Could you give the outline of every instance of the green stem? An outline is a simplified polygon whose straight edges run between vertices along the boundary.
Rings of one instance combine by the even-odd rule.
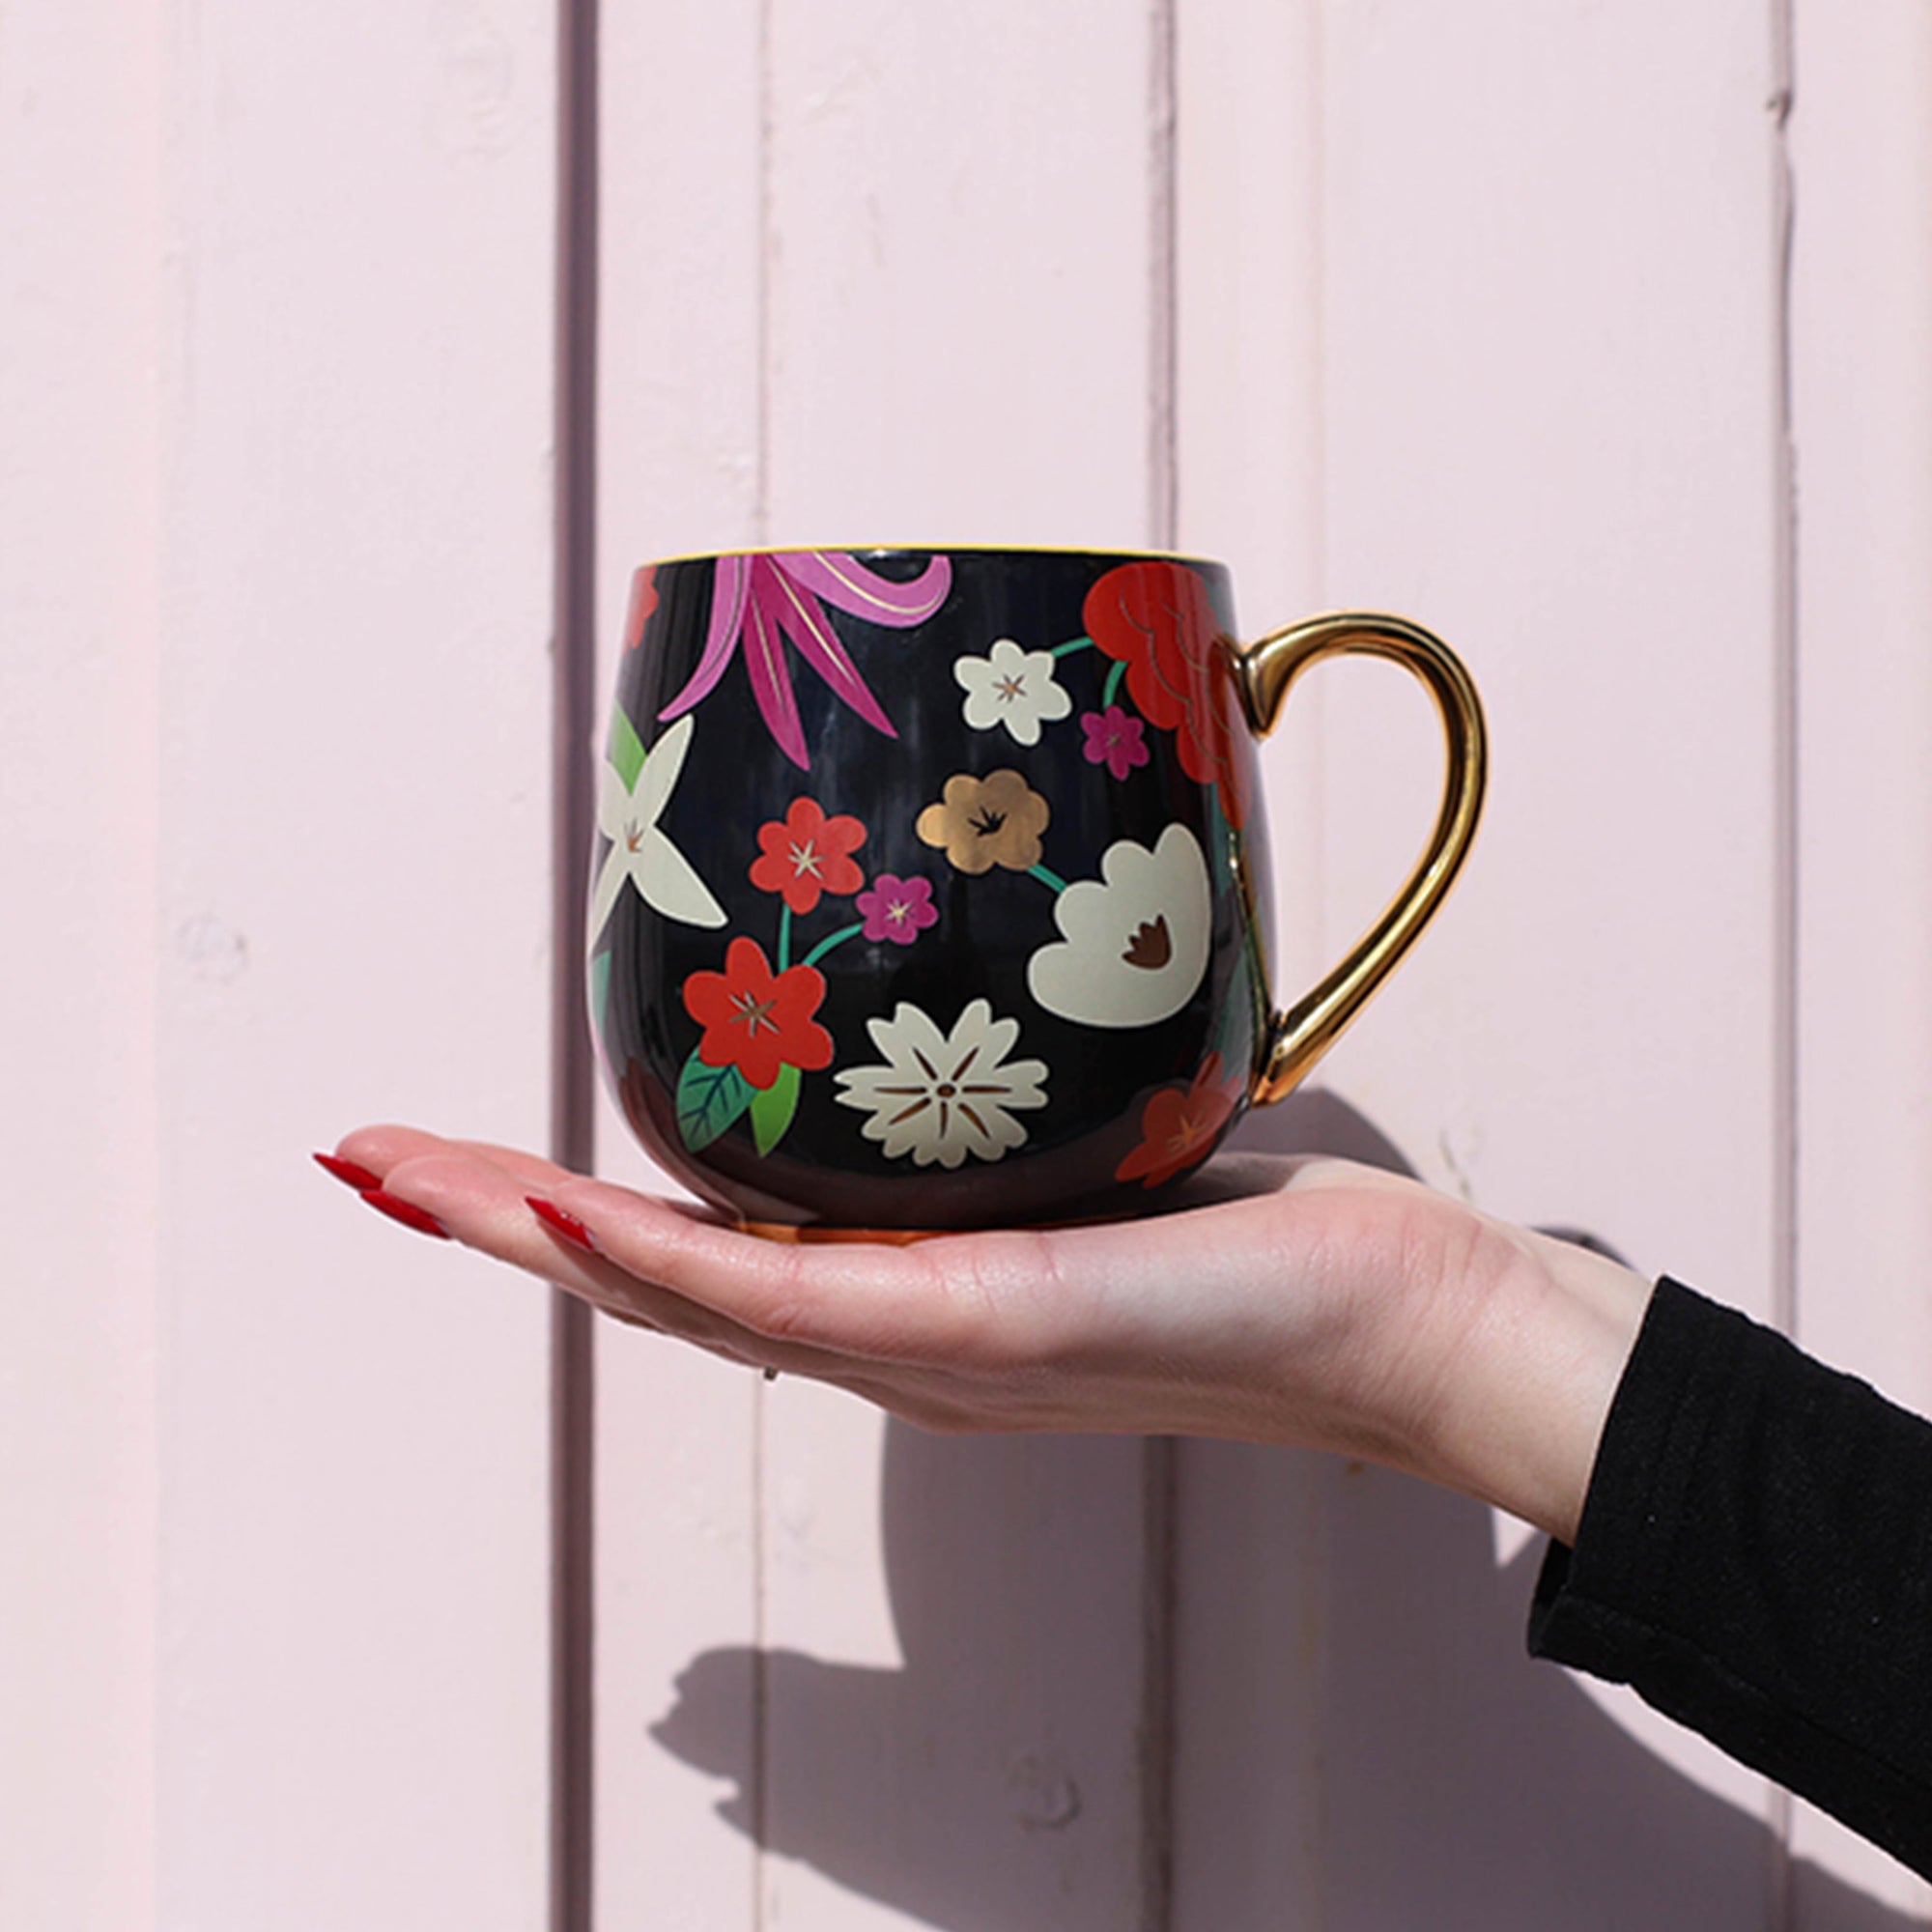
[[[782,909],[778,945],[778,971],[782,972],[789,969],[793,915],[790,907],[787,903]]]
[[[1116,699],[1120,687],[1127,668],[1125,662],[1120,662],[1113,667],[1103,690],[1102,702],[1103,706],[1112,706]]]
[[[813,966],[835,948],[864,931],[864,922],[850,924],[832,933],[811,950],[801,963],[806,966]]]
[[[1093,647],[1093,639],[1083,637],[1053,648],[1051,655],[1057,659]]]
[[[1067,882],[1042,865],[1036,865],[1029,868],[1029,875],[1039,880],[1057,893],[1065,892],[1067,888]]]

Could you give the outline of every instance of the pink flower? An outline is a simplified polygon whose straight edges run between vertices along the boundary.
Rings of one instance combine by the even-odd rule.
[[[1149,762],[1151,754],[1145,743],[1143,719],[1128,715],[1121,706],[1109,704],[1104,713],[1086,712],[1080,720],[1088,737],[1084,752],[1088,762],[1106,765],[1115,781],[1124,780],[1130,770]]]
[[[902,878],[883,872],[876,877],[870,890],[858,895],[856,905],[865,918],[864,937],[871,941],[889,940],[901,945],[912,945],[920,931],[936,923],[939,916],[932,902],[932,884],[924,877]]]
[[[952,581],[950,559],[935,555],[911,582],[899,582],[878,576],[850,553],[792,552],[723,556],[716,562],[711,618],[702,659],[685,686],[659,714],[661,722],[673,722],[709,694],[741,650],[758,710],[779,748],[798,767],[808,770],[810,761],[785,647],[786,639],[839,700],[889,738],[897,734],[825,613],[827,604],[875,625],[903,630],[918,626],[943,605]]]

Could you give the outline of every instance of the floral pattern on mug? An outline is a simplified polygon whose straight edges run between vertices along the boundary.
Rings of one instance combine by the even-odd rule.
[[[835,1052],[830,1034],[815,1018],[829,988],[818,965],[831,953],[861,938],[909,947],[940,919],[929,880],[880,873],[869,891],[854,854],[868,836],[864,822],[850,814],[828,814],[817,799],[795,797],[781,818],[765,821],[756,834],[759,854],[747,870],[752,885],[782,901],[776,931],[776,967],[760,944],[741,934],[730,941],[722,972],[705,969],[687,974],[681,991],[687,1013],[703,1031],[679,1072],[673,1096],[677,1133],[687,1151],[696,1153],[747,1118],[758,1155],[769,1155],[792,1128],[803,1094],[804,1076],[830,1066]],[[806,945],[797,923],[835,898],[857,894],[859,918],[816,933],[801,960],[794,950]]]
[[[639,648],[647,621],[659,607],[659,596],[656,586],[656,564],[647,564],[635,571],[632,580],[625,630],[625,650]]]
[[[602,933],[627,882],[659,914],[680,923],[708,928],[725,924],[726,913],[660,825],[690,748],[695,722],[688,718],[671,726],[647,754],[623,712],[616,713],[613,756],[599,768],[597,829],[610,843],[592,891],[588,925],[593,940]]]
[[[1004,727],[1017,743],[1030,747],[1039,743],[1043,724],[1065,719],[1072,711],[1072,696],[1056,681],[1054,654],[1048,651],[1026,651],[1010,638],[995,640],[987,657],[960,656],[952,666],[955,680],[967,694],[963,707],[964,722],[975,731]]]
[[[1129,715],[1120,705],[1109,703],[1104,710],[1084,712],[1080,721],[1086,735],[1084,754],[1089,763],[1106,766],[1113,780],[1123,781],[1133,769],[1149,764],[1151,754],[1145,741],[1145,721]]]
[[[1125,668],[1126,687],[1140,712],[1158,728],[1174,730],[1181,768],[1197,781],[1215,785],[1228,822],[1238,829],[1245,819],[1246,800],[1238,751],[1244,732],[1237,694],[1205,581],[1196,571],[1173,561],[1150,559],[1119,565],[1098,579],[1087,593],[1082,616],[1094,645]]]
[[[840,700],[886,736],[896,737],[895,728],[830,622],[826,604],[880,626],[907,630],[937,611],[952,586],[951,560],[934,555],[917,578],[905,583],[877,576],[852,554],[828,551],[725,555],[715,564],[711,619],[702,657],[688,682],[660,713],[661,722],[671,722],[690,711],[715,688],[741,648],[759,715],[785,756],[802,769],[810,769],[810,758],[784,647],[787,639]]]
[[[911,945],[922,930],[936,924],[940,916],[933,902],[931,881],[922,876],[903,879],[889,872],[877,875],[870,889],[858,895],[856,908],[864,917],[864,937],[871,942],[887,941],[903,946]]]
[[[767,821],[756,834],[762,854],[750,867],[749,878],[759,890],[779,895],[794,915],[807,916],[816,908],[822,895],[851,895],[864,885],[864,873],[850,855],[866,840],[867,829],[859,819],[843,814],[828,817],[816,801],[803,796],[792,803],[783,821]]]
[[[1198,989],[1207,971],[1211,934],[1211,890],[1206,860],[1192,833],[1177,823],[1166,828],[1151,850],[1131,840],[1117,841],[1101,856],[1101,881],[1074,881],[1056,896],[1053,912],[1064,941],[1038,950],[1028,962],[1028,983],[1035,999],[1049,1011],[1077,1023],[1106,1028],[1135,1028],[1153,1024],[1179,1011]]]
[[[810,965],[792,966],[775,974],[760,945],[742,935],[730,943],[723,972],[701,971],[689,975],[681,990],[686,1012],[704,1030],[696,1057],[712,1069],[734,1068],[752,1090],[772,1089],[784,1066],[813,1071],[830,1065],[835,1052],[831,1035],[813,1018],[826,993],[825,977]]]
[[[1191,1081],[1161,1088],[1146,1102],[1141,1121],[1141,1142],[1117,1167],[1115,1177],[1120,1181],[1141,1180],[1147,1189],[1157,1186],[1206,1158],[1238,1105],[1239,1095],[1223,1082],[1221,1054],[1210,1053]]]
[[[978,876],[997,866],[1022,873],[1040,864],[1043,835],[1052,815],[1048,801],[1031,788],[1018,771],[1004,769],[980,778],[957,773],[947,780],[940,802],[926,806],[915,823],[916,834],[924,844],[943,850],[955,869]]]
[[[863,1137],[880,1143],[887,1158],[911,1155],[915,1166],[957,1169],[969,1155],[993,1162],[1027,1141],[1026,1127],[1013,1114],[1046,1105],[1047,1065],[1039,1060],[1006,1061],[1020,1037],[1018,1020],[994,1017],[988,1000],[969,1002],[947,1034],[919,1007],[900,1002],[891,1019],[873,1018],[867,1027],[886,1064],[838,1070],[839,1103],[867,1112]]]

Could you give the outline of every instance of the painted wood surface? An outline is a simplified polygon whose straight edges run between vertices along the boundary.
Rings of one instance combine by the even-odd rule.
[[[1468,879],[1412,961],[1305,1094],[1247,1136],[1395,1159],[1507,1216],[1585,1228],[1932,1408],[1928,1153],[1932,542],[1932,25],[1916,3],[1179,0],[911,9],[878,0],[603,0],[597,568],[606,691],[631,567],[653,554],[749,541],[1178,541],[1229,558],[1251,633],[1325,604],[1387,605],[1442,630],[1476,670],[1495,730],[1495,794]],[[4,1166],[23,1209],[0,1335],[0,1921],[84,1926],[533,1925],[546,1910],[549,1610],[545,1308],[527,1286],[384,1227],[306,1170],[306,1150],[377,1110],[539,1145],[548,1125],[549,909],[555,14],[550,0],[444,0],[424,10],[27,0],[0,9],[0,459],[2,878],[40,939],[10,952]],[[1521,1657],[1536,1542],[1482,1511],[1369,1468],[1218,1444],[940,1441],[623,1329],[597,1344],[595,1926],[1355,1928],[1424,1923],[1887,1931],[1932,1922],[1927,1888],[1634,1704]],[[1437,756],[1423,702],[1393,674],[1340,666],[1297,697],[1267,754],[1287,978],[1312,978],[1374,910],[1419,839]],[[603,1168],[652,1179],[607,1109]]]
[[[760,1497],[764,1418],[763,1385],[744,1370],[607,1323],[596,1354],[594,1923],[743,1927],[758,1923],[762,1637]],[[693,0],[683,5],[607,5],[601,21],[599,304],[598,574],[602,605],[599,717],[613,685],[632,569],[653,557],[756,539],[761,493],[763,202],[760,13],[756,0]],[[600,1170],[663,1189],[670,1184],[644,1158],[607,1100],[596,1125]]]
[[[169,273],[161,340],[162,568],[158,616],[160,1498],[160,1917],[166,1924],[531,1924],[545,1901],[548,1583],[545,1312],[527,1293],[425,1243],[409,1246],[309,1172],[303,1152],[374,1107],[515,1141],[540,1140],[545,1122],[554,78],[550,8],[506,0],[398,14],[373,0],[315,11],[209,1],[170,12],[161,77]]]
[[[1277,1144],[1352,1142],[1510,1216],[1584,1228],[1767,1319],[1791,1319],[1795,1234],[1835,1155],[1819,1143],[1859,1084],[1820,1104],[1814,1001],[1897,1070],[1897,1034],[1841,995],[1854,960],[1793,980],[1792,931],[1850,948],[1807,894],[1854,835],[1831,790],[1871,776],[1847,723],[1821,744],[1801,657],[1822,613],[1794,599],[1785,356],[1815,385],[1843,363],[1813,309],[1788,307],[1783,227],[1796,195],[1801,288],[1837,285],[1806,257],[1806,155],[1787,145],[1780,17],[1760,8],[1408,7],[1305,9],[1298,27],[1200,20],[1208,85],[1267,87],[1313,117],[1295,197],[1268,190],[1284,248],[1246,272],[1254,298],[1181,307],[1181,536],[1213,547],[1193,517],[1192,478],[1222,461],[1271,488],[1290,449],[1316,474],[1318,603],[1390,603],[1442,628],[1466,653],[1490,701],[1497,777],[1481,849],[1455,902],[1373,1016],[1331,1056],[1303,1120],[1279,1122]],[[1262,1922],[1268,1899],[1301,1899],[1309,1923],[1545,1922],[1557,1895],[1565,1924],[1895,1924],[1887,1904],[1924,1914],[1924,1888],[1803,1817],[1790,1834],[1782,1800],[1629,1699],[1525,1668],[1519,1632],[1536,1551],[1512,1530],[1389,1475],[1213,1446],[1183,1452],[1178,1924]],[[1340,950],[1412,849],[1435,769],[1427,716],[1367,672],[1324,695],[1316,879],[1324,953]],[[1188,406],[1197,363],[1211,397],[1242,339],[1220,316],[1268,298],[1297,313],[1316,390],[1266,390],[1271,413],[1232,427]],[[1911,603],[1925,554],[1921,525],[1872,582],[1870,535],[1845,503],[1804,540],[1866,594]],[[1912,1327],[1922,1270],[1878,1255],[1920,1212],[1921,1188],[1870,1227],[1871,1298]],[[1922,975],[1922,883],[1891,900],[1893,1024]],[[1918,827],[1917,711],[1900,705],[1881,794]],[[1189,147],[1189,14],[1182,14],[1182,173],[1202,155],[1204,200],[1224,178],[1218,125]],[[1873,395],[1923,393],[1918,364],[1852,354]],[[1926,443],[1908,422],[1893,441],[1901,506],[1922,501]],[[1920,179],[1895,153],[1883,161],[1893,248],[1909,254],[1902,218]],[[1820,208],[1817,246],[1887,247],[1865,221]],[[1841,61],[1866,39],[1820,14],[1809,25]],[[1910,878],[1913,836],[1880,842],[1887,878]],[[1841,1335],[1869,1347],[1885,1322],[1847,1304]],[[1227,275],[1234,232],[1208,232],[1206,276]],[[1281,1795],[1278,1836],[1257,1836],[1258,1789]],[[1821,127],[1826,188],[1850,147]],[[1890,138],[1923,141],[1922,96]],[[1306,265],[1299,299],[1278,282],[1286,261]]]
[[[1775,1307],[1778,1168],[1779,693],[1772,55],[1763,7],[1524,8],[1320,7],[1298,50],[1318,128],[1291,235],[1317,237],[1298,299],[1318,379],[1269,441],[1308,451],[1320,515],[1313,601],[1396,608],[1438,628],[1467,656],[1490,708],[1495,773],[1486,826],[1466,881],[1411,963],[1319,1076],[1373,1138],[1430,1180],[1513,1217],[1591,1228],[1648,1267],[1669,1266],[1766,1314]],[[1250,1667],[1224,1633],[1293,1629],[1299,1667],[1264,1663],[1272,1709],[1247,1711],[1238,1770],[1202,1731],[1180,1771],[1216,1793],[1249,1778],[1293,1804],[1260,1893],[1306,1897],[1310,1923],[1535,1922],[1560,1871],[1566,1924],[1759,1923],[1776,1861],[1759,1783],[1627,1706],[1528,1666],[1520,1653],[1535,1547],[1500,1564],[1483,1512],[1380,1472],[1209,1449],[1183,1458],[1182,1711],[1200,1681],[1215,1709],[1239,1702],[1218,1676]],[[1317,847],[1321,952],[1333,955],[1365,922],[1416,845],[1440,761],[1425,708],[1386,673],[1342,671],[1324,697]],[[1226,1923],[1222,1806],[1200,1804],[1178,1852],[1185,1924]],[[1183,412],[1182,533],[1198,543],[1185,479],[1215,463],[1217,424]],[[1622,1828],[1655,1846],[1642,1861],[1622,1853]],[[1293,1121],[1256,1123],[1256,1139],[1298,1133]],[[1218,351],[1210,313],[1199,355]]]
[[[645,557],[741,542],[1142,542],[1149,533],[1151,31],[1096,41],[1080,10],[1009,6],[958,14],[855,3],[804,10],[610,8],[606,14],[602,572],[613,627],[625,574]],[[749,1874],[759,1914],[805,1925],[1136,1924],[1142,1901],[1143,1448],[1129,1443],[932,1443],[830,1394],[664,1355],[624,1335],[600,1353],[599,1911],[611,1922],[740,1910]],[[652,82],[668,60],[699,80],[670,100]],[[639,1163],[607,1113],[614,1166]]]
[[[772,14],[769,529],[861,543],[873,531],[914,542],[1144,540],[1148,506],[1150,32],[1094,33],[1091,11],[1008,0],[961,11],[846,0]],[[784,1923],[810,1927],[1052,1923],[1097,1931],[1135,1923],[1142,1912],[1140,1507],[1144,1447],[1130,1442],[932,1442],[812,1393],[788,1391],[770,1410],[763,1516],[769,1777],[766,1909]]]
[[[1924,350],[1932,334],[1932,13],[1900,1],[1850,10],[1801,0],[1795,11],[1790,144],[1793,183],[1791,388],[1796,477],[1797,876],[1795,952],[1798,1131],[1795,1314],[1800,1342],[1922,1413],[1932,1413],[1932,368]],[[1795,1920],[1808,1929],[1838,1923],[1818,1870],[1868,1889],[1923,1920],[1932,1919],[1932,1889],[1803,1805],[1791,1826],[1800,1864]]]
[[[553,75],[547,5],[270,7],[202,4],[6,10],[8,134],[7,222],[40,252],[8,258],[8,381],[26,392],[37,455],[6,465],[10,568],[39,589],[31,646],[10,597],[8,760],[26,737],[31,876],[9,904],[50,909],[29,1006],[9,1000],[9,1057],[40,1102],[9,1107],[62,1137],[17,1168],[44,1228],[9,1282],[9,1361],[50,1372],[26,1409],[37,1451],[0,1478],[47,1544],[63,1495],[35,1710],[0,1753],[33,1796],[3,1827],[7,1922],[139,1926],[531,1925],[544,1913],[547,1695],[546,1325],[529,1294],[385,1227],[315,1171],[307,1152],[378,1109],[540,1140],[545,1117]],[[11,1334],[31,1305],[43,1347]],[[75,1410],[51,1401],[71,1359]]]
[[[155,928],[154,743],[150,633],[155,608],[154,401],[149,371],[156,330],[153,38],[111,9],[83,21],[52,9],[0,11],[0,832],[6,1000],[0,1008],[0,1160],[11,1225],[0,1310],[0,1922],[106,1932],[155,1922],[155,1147],[151,935]],[[44,220],[42,184],[62,184],[62,220]]]

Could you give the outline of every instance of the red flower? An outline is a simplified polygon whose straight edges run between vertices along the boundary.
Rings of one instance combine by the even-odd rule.
[[[1154,1187],[1207,1157],[1235,1110],[1237,1096],[1220,1085],[1222,1065],[1220,1054],[1212,1052],[1187,1086],[1177,1084],[1159,1090],[1149,1100],[1142,1116],[1142,1141],[1116,1169],[1117,1180],[1143,1179],[1145,1187]]]
[[[829,1066],[835,1051],[830,1034],[812,1018],[826,993],[825,978],[813,967],[796,965],[775,976],[758,943],[741,936],[728,947],[724,972],[698,971],[687,977],[681,991],[687,1013],[704,1029],[697,1055],[707,1066],[735,1065],[751,1087],[769,1090],[785,1065],[812,1071]]]
[[[659,597],[655,584],[656,564],[639,567],[633,575],[625,633],[626,649],[635,649],[640,644],[645,624],[658,608]]]
[[[783,821],[767,821],[757,833],[762,855],[749,869],[752,883],[763,891],[780,894],[794,915],[806,915],[815,908],[822,894],[851,895],[864,885],[864,873],[850,856],[867,836],[862,821],[844,814],[828,818],[815,801],[803,797],[793,802]]]
[[[1203,577],[1187,566],[1165,560],[1144,560],[1118,566],[1095,581],[1085,600],[1082,616],[1089,635],[1105,654],[1127,666],[1126,685],[1142,714],[1158,727],[1175,730],[1181,766],[1196,781],[1215,784],[1229,824],[1242,825],[1246,805],[1240,747],[1245,728],[1232,671]]]

